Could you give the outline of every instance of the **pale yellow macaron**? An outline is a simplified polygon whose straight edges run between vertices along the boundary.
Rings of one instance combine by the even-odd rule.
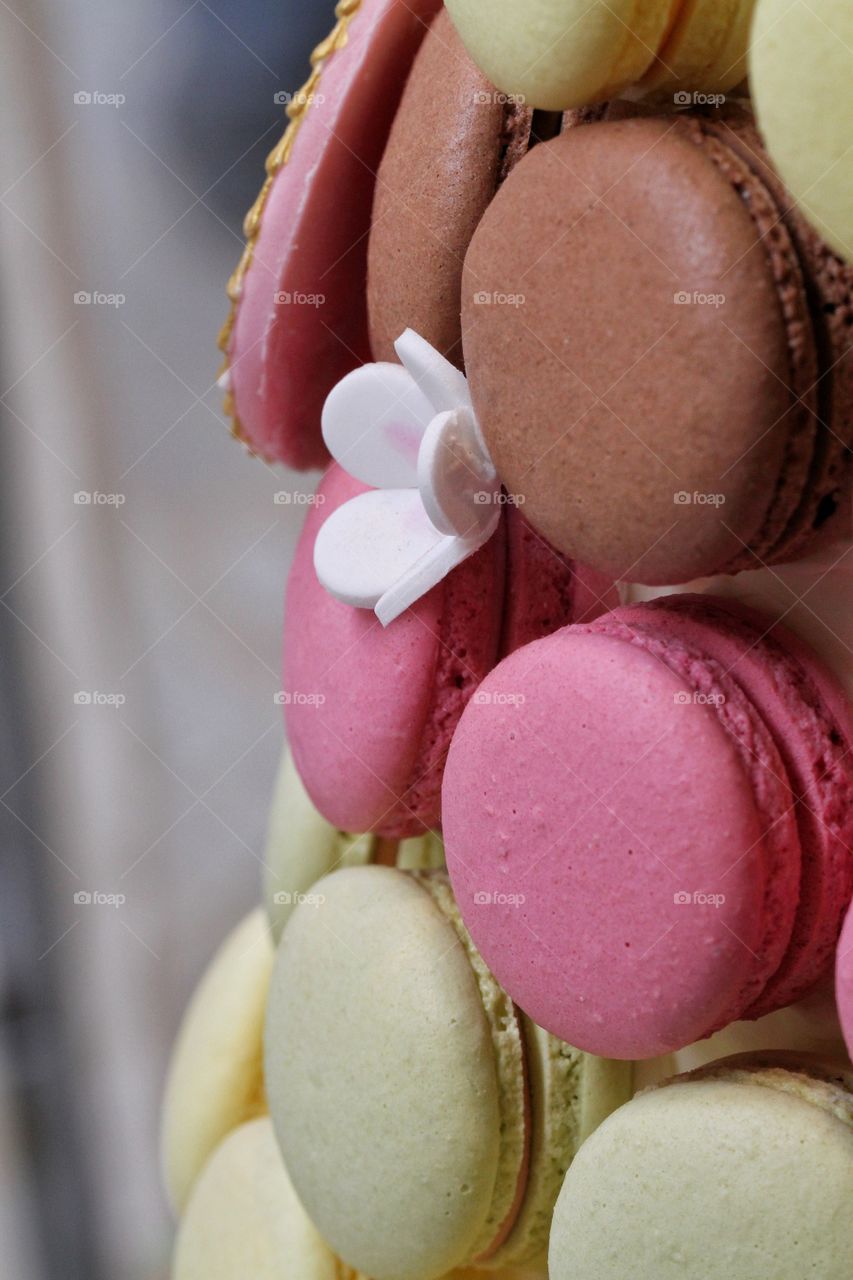
[[[161,1154],[164,1180],[171,1206],[178,1213],[183,1209],[196,1178],[221,1139],[239,1124],[266,1111],[263,1077],[262,1037],[268,989],[275,955],[263,911],[258,908],[238,925],[219,949],[190,1001],[179,1030],[168,1073],[161,1123]]]
[[[853,1071],[787,1055],[763,1054],[724,1060],[640,1094],[608,1118],[582,1148],[569,1170],[554,1213],[549,1254],[549,1280],[800,1280],[809,1275],[825,1280],[849,1280],[853,1245]]]
[[[310,896],[313,885],[323,876],[339,868],[373,864],[396,865],[412,869],[428,869],[445,865],[442,841],[432,833],[402,841],[385,840],[371,834],[348,833],[335,828],[317,811],[308,795],[289,753],[285,752],[280,762],[268,823],[264,875],[264,895],[271,931],[276,942],[296,905]]]
[[[671,91],[724,93],[743,80],[750,22],[755,0],[524,0],[446,0],[447,8],[471,57],[500,90],[519,97],[530,106],[551,110],[574,108],[610,99],[639,85],[637,92],[664,96]]]
[[[808,219],[842,258],[853,262],[853,4],[848,0],[758,0],[749,59],[750,81],[756,113],[768,150],[790,192]]]
[[[338,870],[315,885],[314,903],[300,902],[285,929],[277,956],[268,1009],[265,1068],[271,1116],[295,1188],[321,1232],[345,1263],[378,1280],[434,1280],[459,1267],[538,1267],[544,1263],[552,1208],[570,1161],[586,1133],[631,1094],[631,1064],[605,1064],[555,1040],[528,1022],[491,976],[463,925],[445,872],[408,872],[376,866]]]
[[[261,1118],[240,1126],[225,1138],[209,1160],[197,1182],[178,1231],[172,1272],[173,1280],[368,1280],[341,1262],[318,1233],[296,1195],[283,1162],[268,1118]],[[490,1273],[494,1280],[546,1280],[544,1271]],[[445,1280],[483,1280],[483,1271],[475,1274],[458,1272]]]

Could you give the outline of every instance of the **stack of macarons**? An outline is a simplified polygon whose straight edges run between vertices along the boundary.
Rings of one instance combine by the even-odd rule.
[[[165,1182],[178,1222],[174,1280],[461,1280],[489,1274],[504,1280],[724,1280],[847,1278],[853,1239],[853,716],[849,611],[853,581],[853,26],[846,0],[537,0],[532,6],[467,0],[341,0],[246,224],[248,248],[231,283],[223,381],[236,432],[257,455],[299,469],[323,469],[287,579],[282,690],[287,740],[268,821],[263,903],[226,941],[191,1001],[171,1064],[161,1131]]]

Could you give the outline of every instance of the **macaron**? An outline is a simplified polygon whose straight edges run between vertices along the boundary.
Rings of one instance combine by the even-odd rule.
[[[534,121],[532,111],[497,89],[469,58],[447,14],[441,11],[435,19],[414,62],[378,172],[368,253],[368,310],[371,344],[374,360],[396,360],[393,342],[409,327],[461,368],[461,278],[465,253],[479,221],[503,178],[534,141],[559,130],[559,116]]]
[[[317,1231],[299,1201],[286,1170],[268,1117],[246,1123],[226,1137],[205,1166],[178,1230],[172,1274],[174,1280],[280,1280],[368,1280],[338,1260]],[[498,1280],[545,1280],[544,1269],[524,1272],[508,1269],[490,1273]],[[475,1280],[477,1273],[459,1271],[445,1280]]]
[[[320,903],[298,905],[283,935],[270,994],[266,1028],[266,1071],[273,1124],[295,1189],[313,1221],[346,1264],[378,1280],[431,1280],[458,1266],[523,1266],[544,1256],[553,1201],[581,1135],[630,1094],[630,1067],[617,1063],[600,1071],[579,1053],[533,1031],[488,972],[461,923],[446,875],[372,867],[340,870],[319,883]]]
[[[404,866],[409,869],[441,868],[445,865],[441,839],[431,832],[402,841],[383,839],[375,835],[344,832],[335,827],[320,815],[310,800],[290,754],[286,752],[282,756],[269,816],[264,869],[264,899],[273,939],[277,944],[286,923],[296,906],[310,896],[316,881],[340,867],[376,864]]]
[[[313,53],[311,77],[288,105],[289,127],[267,161],[267,179],[245,222],[246,250],[228,288],[232,309],[219,341],[225,356],[226,411],[232,417],[235,433],[263,458],[301,469],[323,466],[328,459],[320,428],[321,407],[329,391],[344,375],[369,358],[366,303],[367,245],[375,176],[412,60],[441,0],[339,0],[335,29]]]
[[[519,95],[533,107],[561,110],[611,98],[634,85],[638,94],[679,90],[726,92],[743,79],[754,0],[603,0],[538,0],[534,11],[509,0],[447,0],[447,7],[473,60],[501,89]]]
[[[396,838],[418,835],[439,825],[441,780],[447,750],[461,711],[502,654],[570,620],[604,610],[616,599],[613,584],[566,561],[526,527],[520,511],[508,507],[492,539],[390,625],[383,629],[372,612],[336,601],[319,583],[314,566],[314,544],[324,522],[340,505],[366,489],[336,465],[323,478],[296,552],[287,587],[284,635],[284,691],[286,731],[295,764],[314,806],[335,828]]]
[[[461,913],[481,953],[510,996],[540,1025],[580,1048],[611,1057],[650,1058],[680,1049],[739,1019],[757,1017],[794,1002],[826,974],[853,886],[853,739],[848,701],[813,655],[774,624],[707,597],[674,597],[619,609],[591,624],[566,628],[508,657],[490,674],[460,720],[448,757],[442,803],[447,861]]]
[[[261,1117],[234,1129],[216,1149],[197,1182],[177,1233],[172,1273],[173,1280],[309,1280],[356,1280],[352,1273],[342,1273],[339,1263],[308,1217],[291,1185],[268,1117]]]
[[[836,997],[839,1016],[849,1055],[853,1058],[853,907],[848,912],[839,942],[836,964]]]
[[[750,84],[758,120],[771,155],[803,213],[843,260],[853,261],[853,177],[848,153],[853,132],[853,97],[849,92],[853,74],[853,9],[843,0],[759,0],[756,8],[749,59]]]
[[[799,214],[768,162],[749,114],[734,106],[721,113],[678,113],[588,124],[536,147],[518,163],[485,212],[469,246],[463,279],[463,346],[470,389],[482,433],[506,490],[522,496],[527,519],[554,547],[617,578],[649,584],[670,584],[797,559],[842,525],[849,535],[853,396],[853,275]],[[482,306],[482,297],[513,298],[513,306]],[[628,296],[630,321],[614,325]]]
[[[568,1173],[554,1213],[549,1256],[550,1280],[717,1280],[754,1280],[758,1276],[795,1280],[810,1274],[825,1280],[847,1280],[853,1248],[853,1074],[784,1055],[762,1055],[756,1058],[729,1059],[641,1094],[611,1116],[580,1150]]]
[[[245,918],[224,941],[192,996],[179,1029],[168,1072],[161,1121],[161,1155],[164,1183],[173,1211],[178,1215],[184,1208],[197,1177],[222,1138],[244,1122],[266,1112],[262,1056],[262,1033],[274,952],[263,911],[258,909]]]

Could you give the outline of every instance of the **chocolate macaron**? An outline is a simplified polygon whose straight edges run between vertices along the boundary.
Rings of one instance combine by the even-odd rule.
[[[446,12],[440,12],[431,26],[413,66],[378,173],[368,254],[368,311],[371,346],[375,360],[396,360],[393,343],[407,327],[416,331],[461,368],[461,280],[465,253],[478,224],[501,182],[536,139],[553,136],[560,126],[559,114],[533,112],[520,101],[498,91],[470,59]]]
[[[464,353],[475,409],[494,462],[509,492],[522,496],[530,523],[562,551],[628,581],[664,584],[795,559],[848,521],[853,421],[853,273],[805,223],[769,164],[750,115],[734,106],[722,113],[688,113],[602,122],[566,131],[522,159],[489,206],[470,244],[463,280]]]

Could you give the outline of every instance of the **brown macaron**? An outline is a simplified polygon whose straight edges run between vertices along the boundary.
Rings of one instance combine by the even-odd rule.
[[[784,561],[803,555],[849,505],[853,400],[853,273],[806,227],[770,166],[748,114],[734,108],[725,113],[688,113],[593,123],[564,132],[523,159],[490,205],[471,242],[463,282],[464,360],[480,425],[507,490],[525,501],[525,515],[557,548],[616,577],[653,584],[686,582],[698,576]]]
[[[461,282],[464,257],[474,231],[504,177],[531,146],[534,116],[522,103],[498,91],[470,60],[446,12],[440,12],[431,26],[412,69],[378,174],[368,252],[368,309],[371,346],[375,360],[396,360],[393,343],[407,327],[412,328],[461,368]],[[536,127],[544,137],[559,129],[559,116],[537,114]]]

